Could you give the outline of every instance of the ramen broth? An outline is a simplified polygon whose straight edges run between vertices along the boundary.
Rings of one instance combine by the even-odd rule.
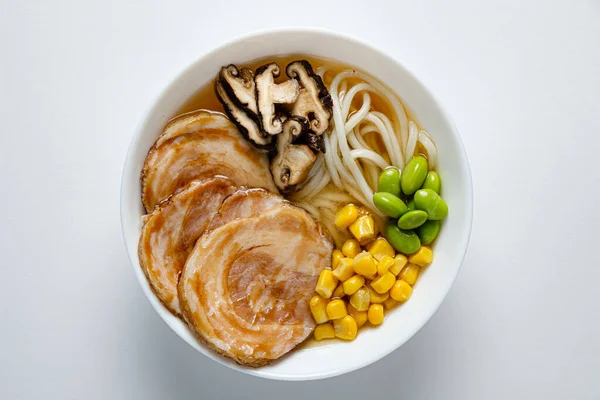
[[[286,65],[294,60],[303,59],[309,61],[315,71],[320,67],[326,67],[327,71],[324,78],[324,82],[328,87],[334,75],[348,68],[355,69],[354,67],[344,65],[334,60],[312,56],[297,54],[291,55],[262,58],[246,63],[235,64],[240,68],[247,68],[254,70],[263,65],[270,62],[276,62],[281,68],[281,75],[276,80],[276,82],[281,82],[288,79],[284,70]],[[203,109],[220,112],[224,112],[222,104],[218,100],[214,91],[214,77],[210,82],[201,88],[182,105],[172,117],[188,112]],[[395,112],[386,101],[374,93],[371,93],[371,108],[391,116]],[[401,101],[409,119],[418,124],[420,130],[420,125],[413,114],[407,106]],[[360,98],[356,98],[353,104],[354,111],[359,106]],[[217,71],[214,72],[216,77]]]
[[[353,67],[346,66],[334,60],[319,57],[297,54],[291,55],[262,58],[246,63],[235,64],[240,68],[247,68],[255,70],[262,65],[275,61],[281,68],[281,74],[275,81],[279,83],[289,78],[285,74],[285,66],[294,60],[303,59],[309,61],[315,72],[320,67],[325,67],[326,71],[323,78],[324,83],[328,88],[334,76],[343,71]],[[224,113],[223,107],[215,94],[214,78],[207,84],[201,88],[184,103],[172,117],[189,112],[203,109]],[[328,210],[320,215],[312,214],[331,231],[337,245],[351,237],[346,230],[338,230],[334,225],[332,220],[335,210]],[[375,93],[369,93],[371,97],[371,109],[387,115],[393,115],[394,111],[388,102]],[[365,134],[364,140],[375,149],[384,149],[384,145],[380,136],[374,133]],[[362,102],[362,96],[355,96],[350,109],[352,113],[359,109]],[[406,112],[408,119],[414,121],[419,129],[421,128],[409,108],[400,100]],[[347,193],[339,189],[331,183],[325,189],[332,192]],[[419,142],[416,148],[415,155],[426,155],[425,151]],[[348,79],[348,86],[360,81],[360,79]],[[384,151],[378,151],[389,164],[390,161]],[[294,192],[285,196],[294,202]],[[354,203],[361,204],[354,199]]]

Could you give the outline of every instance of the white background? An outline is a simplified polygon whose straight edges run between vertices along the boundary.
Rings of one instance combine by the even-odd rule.
[[[600,167],[600,4],[597,0],[551,1],[373,1],[294,1],[266,4],[259,1],[50,1],[0,0],[0,398],[104,399],[261,398],[302,399],[318,398],[363,399],[599,399],[600,395]],[[325,27],[351,34],[388,52],[414,71],[446,105],[462,134],[470,158],[475,188],[475,210],[472,240],[461,274],[440,310],[414,338],[382,361],[346,376],[310,383],[291,383],[262,380],[228,370],[193,351],[161,321],[139,289],[122,243],[119,219],[119,178],[131,135],[147,106],[174,76],[199,56],[225,41],[253,30],[288,25]]]

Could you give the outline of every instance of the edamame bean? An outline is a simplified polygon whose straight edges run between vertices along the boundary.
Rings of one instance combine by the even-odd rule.
[[[393,167],[389,167],[384,170],[381,174],[378,181],[378,192],[384,192],[392,194],[398,197],[400,196],[400,172],[397,168]]]
[[[398,218],[402,215],[408,211],[408,210],[404,202],[399,198],[390,193],[382,192],[378,192],[373,195],[373,201],[376,207],[383,213],[387,216],[393,218]]]
[[[428,215],[428,220],[440,220],[446,217],[448,213],[448,207],[444,200],[434,191],[431,189],[419,189],[414,196],[415,205],[417,209],[425,211]]]
[[[424,181],[428,172],[428,163],[424,156],[416,156],[411,159],[402,172],[401,177],[401,188],[403,193],[409,195],[415,193],[420,188]]]
[[[415,207],[414,199],[412,198],[406,203],[409,211],[416,210],[416,205]]]
[[[441,186],[441,179],[438,173],[434,171],[430,171],[427,175],[423,184],[420,189],[430,189],[434,191],[438,194],[440,194]]]
[[[404,254],[412,254],[418,251],[421,246],[419,238],[414,231],[406,230],[399,229],[394,221],[388,221],[386,228],[385,237],[394,248],[395,250]]]
[[[434,241],[438,234],[440,230],[440,225],[441,225],[439,220],[428,220],[419,227],[418,226],[417,232],[422,244],[426,245],[430,244]]]
[[[425,211],[419,210],[415,210],[413,211],[409,211],[401,216],[397,224],[400,229],[408,230],[416,228],[420,226],[427,221],[428,215]]]

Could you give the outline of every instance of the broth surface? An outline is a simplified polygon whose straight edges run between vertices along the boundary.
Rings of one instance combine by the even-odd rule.
[[[326,67],[326,72],[323,78],[325,84],[329,89],[329,84],[336,74],[348,69],[359,70],[354,67],[331,59],[302,54],[290,54],[292,55],[266,57],[247,62],[237,63],[235,59],[231,61],[239,68],[248,68],[254,71],[259,67],[268,63],[275,62],[279,65],[281,72],[279,77],[274,81],[279,82],[289,79],[285,73],[285,68],[290,62],[303,59],[310,63],[314,71],[321,67]],[[224,113],[223,107],[215,94],[214,87],[215,78],[219,72],[215,69],[213,79],[207,84],[202,87],[183,104],[172,117],[185,113],[202,109]],[[330,220],[334,210],[329,210],[328,215],[314,216],[330,230],[335,228],[337,232],[333,235],[336,240],[336,244],[341,245],[338,241],[349,239],[350,235],[347,231],[337,230]],[[390,116],[395,114],[392,107],[386,100],[371,92],[371,109],[376,110]],[[364,139],[376,149],[384,149],[383,140],[377,134],[367,134]],[[416,123],[419,129],[422,129],[413,114],[404,102],[400,99],[408,118]],[[351,112],[357,111],[362,103],[362,96],[356,96],[352,104]],[[416,148],[415,154],[426,154],[420,143]],[[347,193],[330,184],[326,187],[333,191]],[[361,80],[348,79],[348,83],[352,84]],[[358,206],[362,203],[354,201]],[[286,195],[288,199],[294,196]],[[389,162],[385,153],[384,157]]]
[[[292,55],[268,57],[258,59],[248,62],[239,63],[231,62],[240,68],[248,68],[254,70],[261,66],[271,62],[276,62],[281,69],[281,76],[275,80],[278,82],[288,79],[285,73],[285,66],[293,61],[303,59],[309,61],[315,71],[318,68],[323,66],[327,68],[325,83],[328,87],[328,82],[332,79],[334,75],[344,70],[349,69],[358,70],[354,67],[349,65],[345,65],[335,60],[307,55],[299,54],[292,54]],[[172,117],[185,113],[201,109],[224,112],[223,108],[216,96],[214,90],[214,79],[219,71],[215,70],[213,79],[206,85],[201,88],[180,107]],[[372,108],[389,115],[393,115],[393,111],[387,102],[378,96],[371,94],[371,98]],[[420,125],[413,114],[403,101],[401,101],[409,119],[415,121],[420,128]],[[356,109],[356,104],[353,104],[353,108]]]

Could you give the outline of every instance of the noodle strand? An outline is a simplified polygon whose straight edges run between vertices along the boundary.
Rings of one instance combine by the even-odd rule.
[[[402,169],[417,151],[417,143],[426,151],[430,168],[435,168],[438,158],[438,152],[434,142],[426,132],[419,129],[415,121],[409,121],[401,101],[392,91],[370,76],[354,70],[345,70],[334,75],[332,79],[327,68],[319,67],[315,72],[325,81],[329,78],[328,84],[333,106],[330,131],[323,134],[325,153],[319,155],[309,174],[304,186],[292,196],[312,213],[335,213],[340,204],[356,201],[368,208],[376,215],[381,215],[372,202],[373,195],[377,189],[378,178],[382,171],[390,165]],[[373,108],[371,95],[388,103],[392,113],[388,114]]]

